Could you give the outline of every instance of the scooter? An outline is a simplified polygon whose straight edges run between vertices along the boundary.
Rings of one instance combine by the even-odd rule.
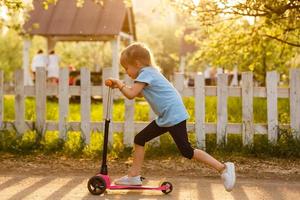
[[[106,82],[105,80],[105,85],[109,87],[108,94],[108,101],[106,116],[105,120],[104,135],[104,140],[102,158],[102,164],[99,173],[89,179],[87,186],[90,193],[94,195],[100,195],[104,193],[107,189],[110,190],[155,190],[163,192],[164,194],[168,194],[172,192],[173,188],[172,184],[169,182],[164,182],[159,186],[135,186],[119,185],[115,185],[111,183],[110,178],[108,174],[107,159],[107,154],[108,136],[109,130],[110,116],[111,106],[110,102],[112,97],[112,89],[111,87],[113,83],[109,80],[107,80]],[[142,180],[144,179],[143,177]]]

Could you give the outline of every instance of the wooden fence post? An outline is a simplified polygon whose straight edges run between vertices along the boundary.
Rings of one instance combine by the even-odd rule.
[[[15,72],[15,125],[17,133],[18,134],[23,134],[25,130],[25,104],[24,85],[24,73],[22,69],[20,69]]]
[[[128,147],[132,147],[133,145],[133,140],[135,135],[134,128],[134,108],[135,100],[130,100],[126,98],[125,99],[125,110],[124,129],[124,133],[123,137],[124,145]],[[133,80],[127,75],[125,77],[125,84],[127,85],[131,85],[133,84]]]
[[[182,73],[175,73],[174,76],[174,86],[183,97],[184,83],[184,74]]]
[[[242,130],[243,145],[249,145],[253,143],[254,132],[253,119],[253,76],[252,72],[243,72],[242,75],[242,128],[243,132]]]
[[[290,124],[292,129],[294,133],[294,137],[296,138],[300,138],[300,69],[291,69],[290,72],[290,122],[291,120]]]
[[[59,93],[58,91],[59,97],[59,134],[60,138],[66,139],[68,129],[67,124],[68,126],[69,98],[69,73],[68,68],[60,68],[59,77]]]
[[[35,92],[36,98],[36,131],[42,134],[43,136],[46,129],[46,91],[46,71],[44,67],[37,67],[36,72]]]
[[[195,129],[197,141],[197,147],[203,149],[205,149],[206,141],[205,143],[206,138],[205,127],[205,87],[204,76],[201,74],[196,74],[195,77]]]
[[[80,85],[80,95],[81,119],[81,131],[84,136],[85,139],[87,144],[91,143],[90,142],[90,126],[91,116],[90,118],[91,110],[91,92],[90,73],[89,69],[82,67],[80,70],[80,80],[81,78]]]
[[[217,144],[220,144],[228,142],[227,141],[227,128],[228,118],[227,109],[228,89],[228,74],[218,74],[217,81]]]
[[[113,110],[113,90],[111,91],[112,93],[112,97],[110,102],[108,102],[108,92],[109,88],[106,86],[105,85],[105,80],[110,77],[112,77],[112,68],[108,67],[104,68],[103,69],[102,77],[103,93],[103,119],[105,119],[108,106],[109,104],[111,109],[109,119],[110,117],[111,121],[109,127],[109,133],[108,137],[109,145],[112,145],[113,143],[113,122],[112,116]],[[103,124],[103,133],[105,128]]]
[[[3,104],[4,98],[4,88],[3,88],[4,86],[3,81],[4,83],[3,76],[3,72],[4,71],[0,70],[0,129],[4,128],[3,127],[3,121],[4,117],[3,119],[4,113],[4,102]]]
[[[277,142],[278,134],[278,119],[277,100],[278,96],[277,91],[278,75],[276,71],[270,71],[272,72],[267,72],[266,86],[267,88],[267,98],[268,126],[268,140],[273,143],[275,143]]]

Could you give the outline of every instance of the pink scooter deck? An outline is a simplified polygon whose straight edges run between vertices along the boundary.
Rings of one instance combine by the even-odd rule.
[[[108,175],[97,174],[97,176],[101,176],[105,180],[106,184],[106,188],[112,190],[124,190],[128,189],[128,190],[132,189],[139,190],[139,189],[144,190],[157,190],[161,191],[163,190],[167,190],[169,189],[168,186],[165,185],[156,187],[150,186],[135,186],[115,185],[111,185],[110,179]]]
[[[153,187],[149,186],[131,186],[115,185],[111,185],[107,187],[107,189],[114,190],[124,190],[128,189],[129,190],[133,189],[137,190],[141,189],[142,190],[159,190],[159,191],[163,190],[167,190],[169,188],[166,186]]]

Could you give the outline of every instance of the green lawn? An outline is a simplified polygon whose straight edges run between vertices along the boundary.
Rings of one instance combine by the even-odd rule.
[[[232,123],[242,123],[242,105],[241,98],[235,97],[228,97],[228,121]],[[254,98],[254,104],[253,108],[254,114],[254,123],[267,123],[267,101],[263,98]],[[149,107],[147,103],[142,99],[137,99],[135,102],[135,108],[134,121],[148,121]],[[217,122],[217,97],[206,97],[206,122]],[[289,114],[289,99],[279,99],[278,102],[279,123],[290,123]],[[7,96],[4,100],[4,120],[14,120],[15,116],[14,109],[14,100],[13,96]],[[114,100],[113,113],[113,121],[124,121],[125,107],[124,100]],[[46,116],[47,120],[58,121],[59,117],[59,110],[57,101],[49,101],[48,99],[47,103]],[[35,120],[36,116],[35,111],[35,98],[26,98],[25,103],[25,120]],[[91,121],[102,121],[103,117],[103,104],[99,101],[97,102],[92,102],[91,109]],[[69,121],[80,121],[80,103],[70,103],[69,110]],[[194,105],[196,100],[192,97],[184,98],[184,103],[190,116],[189,122],[195,122],[195,112]]]

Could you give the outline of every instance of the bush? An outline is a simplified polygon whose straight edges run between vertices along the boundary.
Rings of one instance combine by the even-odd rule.
[[[16,133],[12,131],[4,130],[0,130],[0,151],[10,151],[15,143],[16,143]]]
[[[42,151],[44,151],[46,153],[54,153],[62,151],[62,150],[64,146],[65,141],[63,139],[59,138],[59,132],[57,131],[47,131],[44,136],[41,142],[42,147]]]
[[[1,141],[0,150],[7,152],[19,153],[23,154],[27,154],[39,149],[40,147],[40,138],[39,134],[36,133],[36,131],[28,131],[26,132],[22,135],[17,134],[17,132],[13,131],[2,131],[4,130],[0,131],[0,135]]]
[[[66,154],[72,156],[79,156],[84,148],[85,144],[84,145],[84,141],[81,135],[81,132],[71,131],[70,130],[67,134],[67,138],[64,144],[63,151]]]
[[[279,129],[279,137],[277,145],[276,143],[276,148],[278,152],[278,156],[283,157],[300,157],[300,138],[295,138],[296,133],[294,130],[288,129]]]

